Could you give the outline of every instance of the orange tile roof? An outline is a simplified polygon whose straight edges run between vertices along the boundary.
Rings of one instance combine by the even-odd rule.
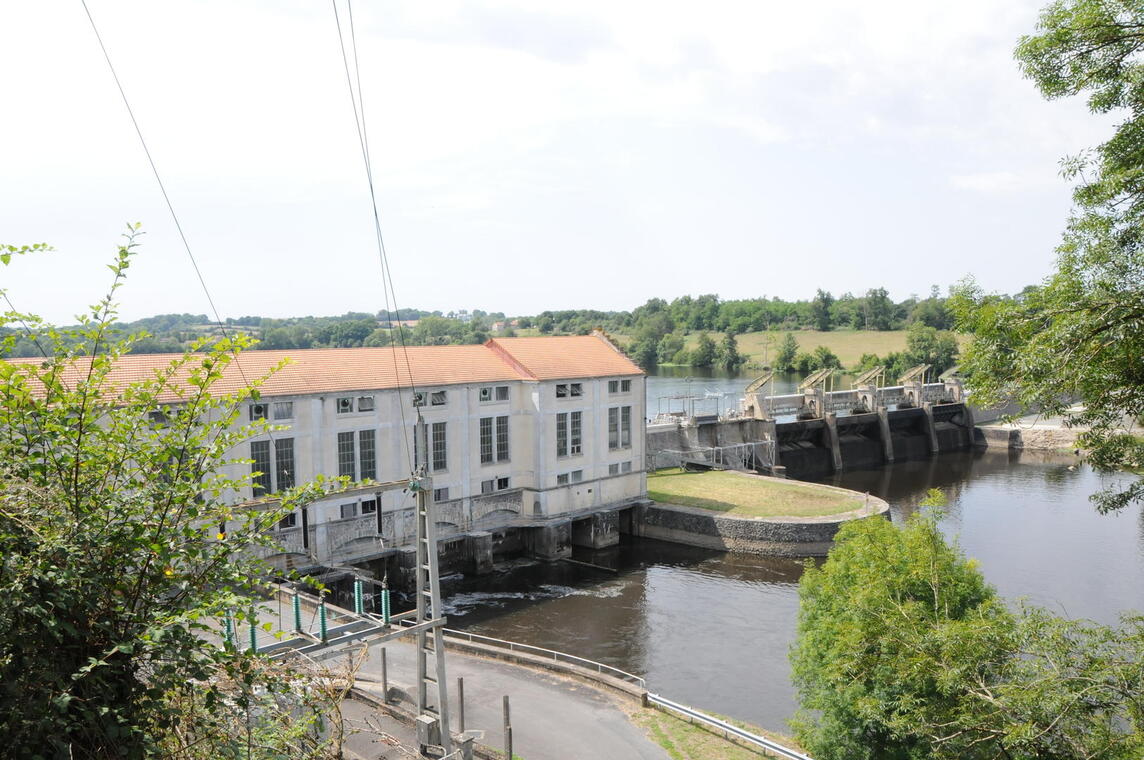
[[[491,339],[484,345],[503,352],[521,368],[538,380],[634,375],[642,375],[643,371],[601,335],[593,334],[585,336],[559,336]]]
[[[603,339],[592,336],[494,339],[483,345],[435,346],[413,346],[403,349],[379,348],[248,350],[226,368],[213,389],[216,394],[232,393],[264,375],[285,359],[289,364],[274,374],[260,387],[262,396],[279,396],[386,389],[410,386],[412,380],[418,387],[525,380],[640,374],[640,370]],[[108,378],[110,386],[118,387],[156,376],[182,354],[142,354],[121,356]],[[80,380],[88,365],[82,361],[65,373],[64,382],[72,386]],[[174,401],[179,397],[172,390],[159,400]],[[12,363],[39,362],[39,359],[11,359]],[[186,367],[176,376],[184,381],[188,374]]]
[[[481,345],[419,346],[406,349],[374,348],[268,350],[246,350],[224,370],[222,378],[212,387],[216,394],[233,392],[268,373],[278,363],[288,359],[288,364],[270,377],[260,388],[262,396],[281,396],[408,387],[413,379],[419,387],[468,383],[498,382],[530,379],[503,361],[493,352]],[[139,354],[120,357],[108,378],[109,384],[116,387],[153,377],[183,355],[179,354]],[[65,373],[65,382],[72,385],[81,379],[87,365],[84,361]],[[177,394],[170,392],[159,400],[177,401]],[[178,376],[185,379],[188,373],[182,370]],[[18,358],[12,362],[38,361]]]

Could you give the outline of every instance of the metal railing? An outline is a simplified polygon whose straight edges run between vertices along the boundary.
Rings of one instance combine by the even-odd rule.
[[[799,753],[771,740],[740,728],[730,723],[706,714],[698,710],[667,699],[659,695],[647,693],[648,703],[676,713],[693,720],[722,731],[725,736],[732,736],[758,747],[777,757],[789,760],[812,760],[809,756]]]
[[[695,709],[647,691],[647,703],[672,712],[722,732],[725,737],[733,737],[760,748],[765,752],[785,760],[813,760],[809,757],[765,737],[758,735]],[[444,628],[446,636],[464,639],[471,643],[484,642],[510,651],[534,654],[560,662],[577,665],[633,684],[646,690],[646,682],[644,678],[598,662],[557,651],[454,629]],[[399,620],[401,624],[410,625],[413,621]]]
[[[557,651],[511,641],[498,639],[460,630],[445,628],[444,633],[448,636],[467,640],[472,643],[477,641],[484,642],[515,652],[535,654],[554,661],[577,665],[633,684],[642,689],[646,688],[646,682],[643,678],[611,666],[584,658]],[[411,624],[411,621],[401,620],[403,624]]]

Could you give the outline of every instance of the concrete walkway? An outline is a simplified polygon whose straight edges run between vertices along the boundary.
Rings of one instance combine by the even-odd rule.
[[[446,655],[453,732],[458,732],[457,677],[464,679],[466,729],[485,731],[480,743],[499,749],[503,748],[502,699],[505,694],[510,698],[514,754],[528,760],[595,760],[607,757],[637,760],[662,760],[670,756],[627,719],[621,698],[566,677],[512,664],[449,651]],[[410,701],[403,700],[403,706],[411,709],[416,698],[415,649],[411,641],[403,640],[385,644],[390,689],[401,688]],[[359,671],[359,685],[380,695],[381,647],[373,647],[369,659]],[[383,747],[355,742],[353,748],[368,758],[389,757]],[[355,720],[366,719],[367,708],[353,710]],[[412,729],[393,728],[394,736],[410,735]]]

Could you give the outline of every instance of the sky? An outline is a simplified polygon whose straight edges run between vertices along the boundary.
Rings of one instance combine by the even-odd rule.
[[[746,2],[530,2],[360,1],[353,5],[364,111],[378,205],[398,306],[436,310],[480,309],[524,316],[548,309],[630,310],[650,298],[715,293],[722,297],[808,299],[818,287],[838,294],[885,286],[897,300],[972,276],[988,291],[1015,292],[1048,274],[1070,207],[1070,188],[1059,175],[1059,161],[1107,138],[1111,121],[1090,115],[1079,98],[1047,102],[1020,73],[1011,54],[1019,36],[1033,32],[1041,0]],[[314,0],[87,0],[220,317],[327,315],[385,309],[369,192],[331,3]],[[40,0],[0,5],[0,244],[50,243],[56,250],[0,266],[0,284],[18,309],[65,322],[101,297],[111,277],[107,269],[129,223],[142,222],[139,252],[119,297],[122,318],[210,310],[79,0]],[[348,32],[345,0],[337,0],[344,32]]]

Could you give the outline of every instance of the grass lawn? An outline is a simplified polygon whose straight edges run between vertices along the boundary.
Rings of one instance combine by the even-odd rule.
[[[863,506],[861,501],[838,493],[797,484],[763,480],[728,471],[716,471],[692,473],[677,469],[668,469],[649,474],[647,479],[648,495],[654,501],[721,511],[733,516],[750,517],[809,517],[831,515],[849,511]]]
[[[751,760],[762,757],[771,757],[760,749],[726,740],[712,730],[656,709],[642,709],[632,716],[634,722],[648,732],[649,736],[667,751],[668,755],[675,760]],[[732,724],[756,734],[764,736],[794,749],[798,746],[789,738],[774,734],[735,720],[722,718]]]
[[[907,346],[907,330],[891,331],[837,330],[824,332],[813,330],[792,330],[801,351],[812,353],[817,346],[824,345],[838,356],[844,367],[849,368],[857,366],[862,354],[871,353],[884,357],[889,353],[904,351]],[[736,337],[740,352],[749,357],[749,361],[758,366],[772,363],[786,331],[776,331],[743,333]],[[686,348],[690,351],[696,347],[698,334],[694,332],[687,335]],[[623,347],[630,343],[630,337],[622,334],[612,334]],[[958,335],[959,343],[963,349],[970,339],[969,335]],[[722,337],[721,333],[711,332],[711,336],[717,343]]]

